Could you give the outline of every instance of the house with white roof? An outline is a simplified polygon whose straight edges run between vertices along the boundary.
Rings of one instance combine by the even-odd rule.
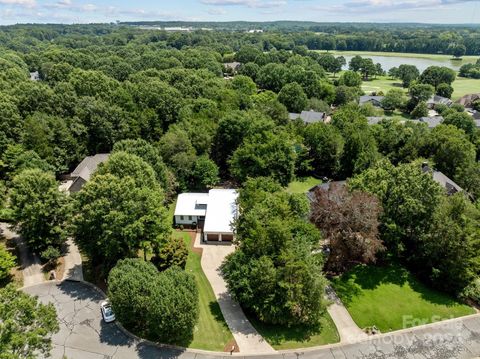
[[[178,196],[174,216],[175,225],[179,226],[181,225],[202,230],[202,237],[205,242],[231,242],[234,238],[233,223],[237,216],[237,204],[238,192],[234,189],[212,189],[207,193],[183,193]]]

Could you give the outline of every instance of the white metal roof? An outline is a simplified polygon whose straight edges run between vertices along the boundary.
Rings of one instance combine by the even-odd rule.
[[[204,232],[217,233],[233,233],[232,224],[237,214],[237,207],[236,202],[238,195],[237,191],[234,189],[213,189],[209,191],[208,199],[207,211],[204,228]]]
[[[183,193],[178,196],[175,210],[174,215],[193,216],[206,216],[206,211],[205,206],[199,207],[198,205],[204,204],[202,205],[208,204],[209,194],[207,193]]]

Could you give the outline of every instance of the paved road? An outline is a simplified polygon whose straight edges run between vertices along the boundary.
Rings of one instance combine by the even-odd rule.
[[[264,339],[257,331],[248,320],[237,302],[233,300],[228,292],[226,284],[220,273],[219,268],[226,256],[234,251],[234,246],[226,244],[203,244],[200,239],[200,234],[197,234],[194,246],[203,250],[201,261],[201,265],[204,272],[211,285],[218,302],[223,315],[228,326],[233,335],[238,346],[241,354],[266,354],[275,353],[275,350]]]
[[[58,285],[53,282],[47,282],[39,285],[22,289],[28,293],[38,295],[42,302],[53,302],[57,310],[60,323],[60,332],[53,336],[54,347],[51,358],[61,359],[64,354],[70,359],[171,359],[175,358],[186,359],[208,359],[224,357],[223,353],[209,353],[160,347],[141,341],[134,340],[119,329],[115,323],[108,324],[102,323],[99,307],[103,295],[91,287],[81,282],[64,282]],[[339,344],[317,349],[291,351],[267,355],[250,356],[249,359],[351,359],[385,359],[390,358],[435,359],[474,358],[480,356],[480,313],[472,316],[461,318],[383,336],[353,344]],[[244,357],[244,355],[233,355],[239,357]]]
[[[10,240],[14,240],[19,252],[21,266],[23,278],[23,286],[29,286],[41,283],[45,281],[40,260],[38,256],[30,252],[27,245],[22,237],[17,234],[9,229],[9,225],[5,223],[0,223],[0,230],[2,234],[5,238]]]
[[[346,344],[360,341],[368,337],[366,333],[358,327],[345,307],[340,299],[335,292],[332,287],[328,286],[326,289],[326,298],[333,303],[328,306],[327,310],[335,324],[339,333],[341,343],[345,343]]]

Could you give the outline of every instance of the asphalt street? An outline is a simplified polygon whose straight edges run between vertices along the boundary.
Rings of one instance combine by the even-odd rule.
[[[56,307],[60,324],[60,331],[52,337],[53,347],[51,358],[60,359],[65,355],[68,359],[148,359],[152,358],[165,359],[177,358],[186,359],[207,359],[232,356],[226,353],[212,353],[163,347],[132,338],[121,330],[116,323],[107,324],[102,321],[99,304],[104,298],[103,294],[92,287],[82,282],[65,281],[61,283],[49,282],[22,289],[26,292],[38,296],[43,303],[52,302]],[[254,355],[247,358],[298,359],[348,359],[352,358],[371,359],[402,358],[448,359],[457,358],[480,358],[480,314],[452,320],[384,335],[353,344],[340,344],[314,349],[308,349],[264,355]],[[240,355],[233,356],[244,357]]]

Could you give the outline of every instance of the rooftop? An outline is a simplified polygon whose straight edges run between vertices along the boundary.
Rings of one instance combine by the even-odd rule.
[[[293,120],[300,118],[304,123],[311,124],[309,123],[323,122],[324,116],[325,118],[325,113],[323,112],[319,112],[311,110],[309,111],[303,111],[299,114],[300,113],[289,113],[289,117],[292,121]]]
[[[84,158],[71,174],[72,178],[80,177],[86,181],[88,181],[97,168],[99,164],[104,162],[108,160],[109,154],[97,154],[93,156],[88,156]]]
[[[177,201],[175,209],[174,215],[199,216],[205,216],[209,197],[209,193],[182,193],[177,197]]]
[[[211,189],[208,194],[207,214],[205,219],[204,232],[208,232],[229,233],[233,231],[232,225],[237,215],[237,206],[236,201],[239,193],[234,189]]]
[[[237,215],[237,206],[236,201],[239,193],[234,189],[212,189],[207,193],[183,193],[178,196],[174,216],[205,216],[204,232],[223,233],[232,233],[232,224]]]

